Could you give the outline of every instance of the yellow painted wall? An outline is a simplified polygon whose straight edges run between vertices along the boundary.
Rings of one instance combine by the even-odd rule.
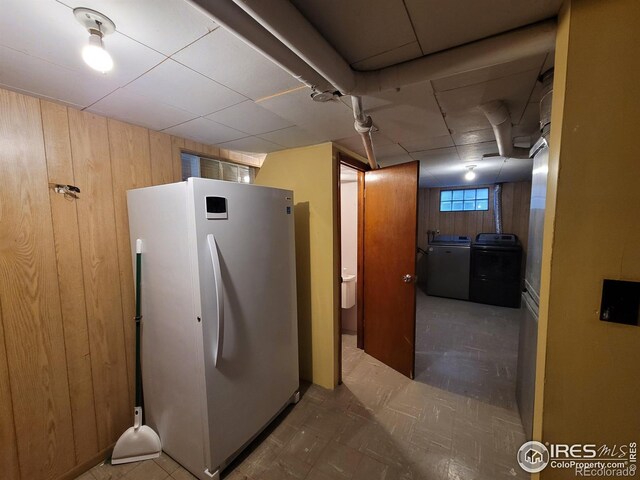
[[[294,191],[299,332],[300,370],[301,377],[326,388],[333,388],[338,382],[338,348],[339,296],[338,288],[339,270],[339,254],[337,216],[337,187],[338,171],[331,142],[314,146],[293,149],[272,153],[267,156],[256,178],[256,184],[287,189]]]
[[[640,328],[603,322],[599,318],[602,282],[605,278],[640,281],[640,160],[637,149],[637,131],[640,124],[640,60],[640,3],[636,0],[574,0],[562,10],[557,45],[551,142],[548,208],[545,230],[540,327],[540,345],[534,437],[554,443],[599,443],[618,444],[640,440]],[[567,471],[545,469],[540,477],[546,480],[568,478]]]

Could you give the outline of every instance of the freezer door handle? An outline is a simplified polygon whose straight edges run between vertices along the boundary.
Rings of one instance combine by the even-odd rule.
[[[207,242],[211,258],[214,275],[215,292],[217,308],[217,341],[214,356],[214,365],[216,367],[222,355],[223,348],[224,326],[224,284],[223,286],[219,257],[217,245],[213,234],[207,234]]]

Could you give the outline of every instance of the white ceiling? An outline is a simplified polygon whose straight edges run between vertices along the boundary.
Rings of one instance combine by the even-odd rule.
[[[349,97],[326,103],[312,102],[307,88],[184,0],[3,0],[0,21],[0,82],[2,86],[205,143],[215,143],[229,149],[263,153],[332,140],[363,155],[363,148],[354,130]],[[543,55],[363,98],[364,105],[379,131],[373,135],[377,154],[383,165],[420,160],[422,186],[459,184],[467,163],[477,164],[478,183],[526,179],[532,167],[529,161],[481,157],[497,151],[490,126],[476,106],[489,100],[504,100],[511,113],[516,140],[526,147],[536,140],[539,92],[538,75],[553,65],[553,55]],[[367,0],[291,0],[355,69],[379,68],[544,19],[556,14],[562,0],[460,0],[455,4],[433,0],[387,0],[378,3]],[[107,74],[96,73],[83,63],[80,54],[89,34],[76,22],[71,9],[78,6],[93,8],[112,18],[117,32],[104,38],[106,47],[114,59],[115,68]]]

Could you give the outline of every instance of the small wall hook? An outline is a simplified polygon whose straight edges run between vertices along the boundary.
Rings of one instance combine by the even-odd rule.
[[[62,194],[68,199],[79,199],[78,193],[80,193],[80,189],[76,186],[68,184],[64,184],[50,183],[49,186],[51,188],[58,194]]]

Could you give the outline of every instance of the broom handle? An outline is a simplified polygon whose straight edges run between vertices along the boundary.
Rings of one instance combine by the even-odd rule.
[[[136,305],[136,314],[135,318],[136,332],[136,364],[135,393],[136,398],[135,407],[142,407],[143,401],[142,383],[141,362],[140,356],[141,336],[141,274],[142,254],[141,250],[142,242],[139,238],[136,242],[136,293],[135,297]]]

